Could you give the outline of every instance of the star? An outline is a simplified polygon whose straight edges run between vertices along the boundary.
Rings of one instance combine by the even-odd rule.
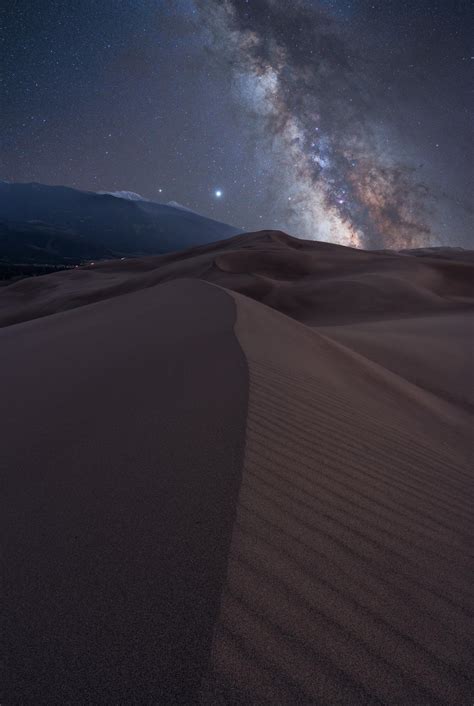
[[[307,0],[295,3],[250,0],[105,3],[100,13],[84,11],[95,2],[71,3],[71,13],[57,13],[58,2],[35,3],[19,0],[8,4],[5,61],[0,89],[9,105],[0,178],[22,182],[61,183],[81,189],[119,190],[128,188],[163,203],[172,198],[236,226],[244,220],[247,229],[275,222],[291,234],[309,238],[329,237],[336,242],[352,242],[352,228],[361,233],[361,246],[394,246],[392,241],[423,244],[469,244],[469,219],[455,199],[467,204],[471,164],[463,145],[468,141],[467,75],[472,63],[469,47],[467,3],[430,3],[438,8],[432,13],[426,0],[394,3],[371,0]],[[48,27],[48,45],[46,49],[36,27]],[[443,230],[440,217],[444,216],[457,227]],[[438,201],[436,210],[420,203],[425,198]],[[368,45],[374,55],[369,63],[363,58]],[[78,116],[77,130],[64,128]],[[449,199],[434,196],[449,188]],[[173,69],[179,60],[179,82]],[[409,208],[403,194],[411,193]],[[416,230],[407,224],[420,221]],[[402,234],[400,224],[408,218]]]

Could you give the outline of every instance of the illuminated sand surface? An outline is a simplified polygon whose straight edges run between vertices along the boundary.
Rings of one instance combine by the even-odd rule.
[[[472,700],[473,584],[472,580],[473,500],[471,424],[472,401],[473,255],[462,251],[445,256],[373,253],[293,239],[281,233],[263,232],[172,255],[103,263],[15,283],[0,290],[0,405],[2,421],[2,475],[6,477],[3,627],[6,658],[2,704],[124,703],[281,704],[467,704]]]

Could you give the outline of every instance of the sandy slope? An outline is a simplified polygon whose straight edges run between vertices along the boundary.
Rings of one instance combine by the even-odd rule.
[[[387,368],[420,387],[463,408],[472,410],[474,405],[473,365],[474,321],[472,313],[467,311],[460,311],[446,314],[427,316],[419,316],[388,321],[380,321],[322,328],[317,329],[322,333]]]
[[[469,253],[368,253],[266,232],[163,257],[107,263],[16,283],[0,290],[0,367],[3,467],[7,478],[5,635],[10,669],[3,703],[394,704],[470,704],[474,690],[472,673],[474,598],[472,586],[473,503],[472,456],[472,359],[474,263]]]
[[[203,279],[251,297],[309,325],[327,325],[446,312],[463,309],[473,309],[473,284],[474,263],[469,252],[455,250],[452,254],[457,260],[362,251],[325,243],[299,240],[280,232],[265,231],[239,236],[210,245],[157,257],[103,262],[50,276],[26,279],[0,290],[0,326],[27,320],[152,286],[179,277],[189,277]]]
[[[99,303],[1,330],[0,335],[0,388],[3,561],[1,615],[2,650],[1,703],[22,705],[191,703],[205,667],[225,569],[242,463],[248,385],[246,361],[233,334],[235,307],[226,292],[197,281],[179,281]]]
[[[281,316],[239,297],[236,332],[250,363],[250,389],[244,470],[221,610],[213,641],[212,670],[203,692],[202,703],[215,703],[216,692],[224,703],[467,704],[472,693],[471,666],[473,599],[470,547],[474,538],[472,519],[473,485],[465,459],[469,449],[468,433],[455,409],[422,389]]]

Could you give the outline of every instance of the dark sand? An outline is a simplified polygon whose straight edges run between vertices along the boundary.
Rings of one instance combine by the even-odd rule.
[[[246,361],[232,331],[235,318],[234,301],[221,290],[199,282],[181,281],[141,292],[3,330],[0,341],[1,359],[2,478],[3,560],[2,622],[6,662],[2,679],[2,704],[124,704],[191,703],[208,659],[213,625],[217,614],[240,479],[246,418],[248,379]]]
[[[365,252],[263,232],[168,256],[105,263],[12,284],[0,291],[0,354],[3,473],[7,477],[4,621],[7,674],[2,704],[314,704],[467,705],[473,703],[474,605],[472,549],[474,544],[472,460],[474,261],[471,252],[448,250],[398,254]]]
[[[311,326],[348,324],[457,311],[474,310],[473,293],[474,260],[471,251],[451,250],[451,259],[427,256],[415,256],[357,250],[327,243],[299,240],[279,232],[263,231],[259,233],[238,236],[218,243],[167,255],[119,261],[109,261],[47,276],[26,279],[1,289],[0,294],[0,327],[72,308],[183,277],[202,279],[248,296]]]

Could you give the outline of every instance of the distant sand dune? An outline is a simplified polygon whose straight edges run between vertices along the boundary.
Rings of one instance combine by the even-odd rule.
[[[474,261],[470,251],[450,250],[452,260],[426,255],[413,256],[357,250],[327,243],[298,240],[280,232],[264,231],[254,234],[241,235],[220,242],[167,255],[136,259],[106,261],[49,276],[23,280],[0,290],[0,327],[61,311],[148,287],[181,277],[199,278],[251,297],[309,325],[332,325],[436,313],[464,309],[473,310]]]

